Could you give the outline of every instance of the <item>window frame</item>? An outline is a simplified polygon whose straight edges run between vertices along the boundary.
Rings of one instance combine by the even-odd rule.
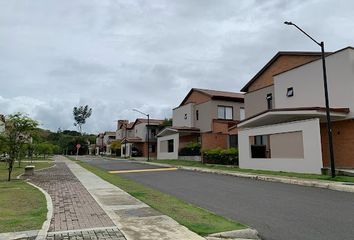
[[[267,104],[267,108],[268,110],[273,109],[273,95],[272,93],[268,93],[266,96]]]
[[[167,141],[167,152],[169,153],[173,153],[174,151],[174,139],[170,139],[168,140]]]
[[[217,119],[226,120],[233,120],[234,118],[234,111],[233,106],[222,105],[218,105],[217,108]],[[229,108],[231,109],[231,118],[226,118],[227,114],[226,113],[226,109]],[[225,116],[222,118],[219,117],[219,108],[223,108],[224,110],[223,115]]]

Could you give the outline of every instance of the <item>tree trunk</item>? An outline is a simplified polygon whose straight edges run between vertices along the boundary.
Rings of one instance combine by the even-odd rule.
[[[8,173],[8,181],[11,181],[11,175],[13,167],[13,160],[10,160],[9,164]]]

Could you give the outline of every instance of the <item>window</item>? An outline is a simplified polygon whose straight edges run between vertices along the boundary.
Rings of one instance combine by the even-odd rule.
[[[233,147],[237,148],[238,146],[238,136],[237,134],[235,135],[230,135],[229,138],[229,147]]]
[[[244,107],[240,107],[240,120],[246,119],[245,118],[245,111]]]
[[[196,110],[196,120],[199,120],[199,110]]]
[[[151,136],[154,137],[156,136],[156,129],[151,129]]]
[[[154,144],[150,144],[149,147],[149,152],[151,153],[155,153],[156,149],[156,146]]]
[[[184,116],[185,121],[187,118],[187,112]]]
[[[168,140],[168,152],[174,152],[174,141],[175,140],[172,139]]]
[[[268,109],[272,109],[273,108],[272,105],[272,94],[271,93],[266,95],[268,96],[266,97],[267,101],[267,105]]]
[[[228,106],[218,106],[218,119],[222,119],[231,120],[233,119],[233,108]]]
[[[287,94],[286,95],[287,97],[291,97],[294,96],[294,92],[293,87],[291,87],[287,89]]]

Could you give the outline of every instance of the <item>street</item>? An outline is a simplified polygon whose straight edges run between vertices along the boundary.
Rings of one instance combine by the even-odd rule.
[[[83,161],[109,171],[151,169],[146,172],[126,172],[118,174],[181,199],[209,210],[215,213],[250,226],[258,230],[263,239],[270,240],[322,240],[329,239],[352,240],[354,235],[354,194],[323,189],[298,186],[229,176],[180,170],[162,171],[152,169],[161,168],[123,160],[107,160],[85,157]]]

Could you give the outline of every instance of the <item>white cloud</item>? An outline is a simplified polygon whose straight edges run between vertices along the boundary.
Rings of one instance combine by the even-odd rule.
[[[291,20],[302,26],[319,40],[325,40],[328,52],[353,44],[354,32],[348,31],[354,27],[354,17],[351,10],[354,6],[354,2],[349,0],[339,0],[334,2],[329,0],[293,1],[276,0],[268,1],[257,0],[249,1],[219,0],[184,0],[178,1],[158,0],[150,1],[128,0],[91,0],[63,1],[43,0],[33,1],[5,0],[0,2],[0,112],[9,113],[16,111],[27,112],[42,122],[44,127],[54,130],[58,128],[73,128],[71,111],[73,106],[80,104],[89,104],[93,109],[93,114],[84,128],[86,131],[95,132],[114,129],[117,118],[126,118],[131,120],[140,116],[130,110],[134,107],[150,113],[153,118],[170,116],[172,107],[177,106],[191,87],[198,87],[237,91],[279,50],[319,50],[316,46],[295,29],[283,24],[283,20]]]

